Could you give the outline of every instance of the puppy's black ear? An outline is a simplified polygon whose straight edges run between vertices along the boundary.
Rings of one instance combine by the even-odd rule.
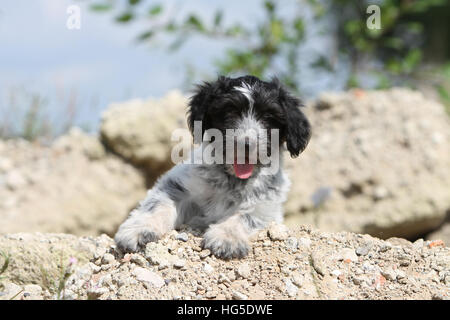
[[[300,109],[303,105],[301,101],[287,92],[287,90],[282,87],[277,80],[274,81],[278,83],[279,93],[279,102],[284,110],[286,127],[285,128],[285,139],[287,148],[293,158],[297,157],[306,147],[311,137],[311,127],[309,122]]]
[[[197,86],[195,91],[193,95],[190,99],[188,108],[187,117],[188,126],[194,138],[194,143],[201,143],[202,141],[203,135],[206,130],[209,129],[209,124],[206,115],[208,110],[208,106],[225,90],[229,87],[229,78],[223,76],[219,76],[218,80],[214,82],[203,82],[203,84]],[[201,137],[196,136],[194,133],[194,121],[201,121],[202,125],[202,130]],[[196,139],[201,141],[195,141]]]
[[[193,96],[191,97],[189,102],[187,116],[187,120],[188,126],[194,138],[200,138],[194,135],[194,121],[202,121],[202,137],[199,139],[202,139],[205,128],[203,121],[204,120],[208,105],[207,103],[211,96],[213,92],[213,84],[206,82],[202,84],[197,86]],[[201,141],[194,141],[194,143],[201,143]]]

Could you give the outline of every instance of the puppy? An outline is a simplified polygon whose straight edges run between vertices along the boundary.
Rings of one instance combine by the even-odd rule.
[[[145,247],[146,243],[158,240],[161,236],[183,224],[204,231],[203,246],[219,257],[225,259],[245,257],[249,250],[249,236],[255,231],[264,227],[273,221],[282,223],[283,217],[282,205],[286,198],[290,183],[282,168],[282,151],[284,144],[292,157],[298,156],[308,144],[311,134],[310,124],[300,109],[301,104],[300,100],[291,95],[276,79],[266,82],[251,75],[237,78],[219,77],[217,81],[200,85],[190,100],[188,112],[188,126],[194,136],[194,141],[202,144],[192,152],[188,160],[175,166],[158,180],[147,196],[119,228],[114,238],[121,251],[136,251]],[[217,147],[212,153],[214,158],[222,156],[226,160],[207,163],[196,161],[205,155],[197,150],[204,151],[213,144]],[[197,141],[193,132],[199,128],[202,141]]]

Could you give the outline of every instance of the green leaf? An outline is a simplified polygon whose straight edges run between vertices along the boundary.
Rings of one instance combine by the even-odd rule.
[[[129,4],[133,6],[134,5],[138,4],[140,1],[141,0],[128,0]]]
[[[122,23],[126,23],[130,21],[134,18],[134,16],[132,12],[126,12],[115,18],[116,22]]]
[[[422,58],[422,51],[419,49],[412,49],[414,50],[409,51],[407,55],[404,59],[404,68],[403,68],[405,72],[412,72],[415,68],[420,62]]]
[[[273,13],[275,9],[275,5],[273,1],[265,1],[264,5],[267,11]]]
[[[204,27],[200,20],[199,20],[197,16],[193,15],[190,15],[188,19],[186,21],[186,25],[190,26],[200,31],[203,31],[204,29]]]
[[[144,32],[139,35],[137,39],[139,41],[141,41],[148,40],[154,36],[154,31],[150,30],[145,32]]]
[[[220,25],[222,21],[223,16],[223,12],[220,10],[218,10],[215,15],[214,20],[214,26],[216,26],[216,27]]]
[[[158,5],[156,5],[152,6],[149,10],[149,15],[154,16],[158,15],[162,12],[163,8],[159,3]]]
[[[109,10],[112,9],[112,5],[110,4],[104,3],[106,4],[93,4],[90,6],[90,10],[98,12],[104,12]]]

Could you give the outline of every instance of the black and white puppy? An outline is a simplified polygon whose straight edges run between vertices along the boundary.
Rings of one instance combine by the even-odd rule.
[[[282,168],[282,150],[284,143],[293,158],[297,156],[306,148],[311,135],[310,124],[300,109],[301,104],[300,100],[291,95],[276,79],[266,82],[251,75],[237,78],[220,77],[217,81],[200,85],[190,100],[188,114],[188,125],[193,135],[197,123],[201,124],[201,135],[203,139],[199,148],[203,148],[215,140],[206,137],[210,131],[222,133],[224,138],[222,151],[224,156],[232,160],[209,164],[186,161],[175,166],[158,180],[147,196],[120,227],[114,239],[122,251],[135,251],[145,247],[146,243],[157,240],[166,233],[184,224],[204,231],[203,246],[217,256],[226,259],[246,256],[249,249],[248,237],[256,230],[264,227],[273,221],[282,222],[283,218],[282,205],[286,198],[290,183]],[[261,151],[280,163],[276,168],[269,163],[261,161]],[[239,160],[234,153],[242,145],[245,151]],[[273,141],[273,136],[263,131],[278,131],[277,141]],[[238,129],[231,135],[227,129]],[[257,161],[251,163],[250,158],[255,156]],[[278,146],[276,150],[270,147],[274,145]],[[197,155],[193,152],[190,160]]]

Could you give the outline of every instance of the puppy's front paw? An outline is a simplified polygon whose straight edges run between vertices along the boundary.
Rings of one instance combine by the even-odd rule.
[[[131,224],[127,224],[126,220],[120,227],[114,238],[118,248],[123,252],[135,252],[141,250],[145,247],[148,242],[152,242],[156,241],[160,238],[156,232],[147,227],[139,227],[135,225]]]
[[[228,231],[216,226],[211,226],[207,231],[204,236],[203,245],[204,248],[209,250],[216,256],[223,259],[242,258],[248,255],[249,250],[249,246],[247,238],[243,235],[237,234],[229,229]]]

